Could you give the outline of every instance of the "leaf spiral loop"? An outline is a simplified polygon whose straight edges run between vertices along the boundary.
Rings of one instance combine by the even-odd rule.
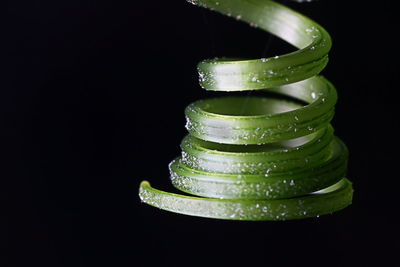
[[[345,178],[348,154],[346,146],[334,134],[330,122],[333,117],[337,96],[334,86],[318,73],[327,65],[331,41],[329,34],[320,25],[283,5],[267,0],[194,0],[188,2],[234,17],[273,34],[299,49],[294,52],[279,56],[250,60],[216,59],[204,60],[198,64],[200,86],[207,90],[226,91],[262,90],[285,96],[296,101],[270,97],[242,97],[234,96],[206,99],[190,104],[185,111],[188,134],[181,143],[182,155],[169,164],[172,184],[178,189],[196,196],[189,196],[165,192],[152,188],[146,180],[140,184],[139,195],[142,201],[153,206],[170,211],[190,215],[214,218],[242,220],[281,220],[298,219],[330,213],[344,208],[351,203],[353,193],[352,184]]]

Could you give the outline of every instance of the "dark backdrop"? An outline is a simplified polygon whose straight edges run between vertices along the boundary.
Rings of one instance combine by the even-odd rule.
[[[7,200],[5,219],[8,225],[3,240],[7,250],[9,266],[32,266],[36,263],[55,266],[150,266],[158,264],[162,266],[231,264],[284,266],[319,265],[355,266],[389,262],[398,248],[396,221],[394,217],[398,211],[396,157],[397,119],[395,94],[398,84],[396,45],[395,14],[392,2],[321,1],[303,4],[291,3],[286,4],[314,19],[327,29],[334,38],[328,67],[322,73],[337,86],[339,99],[333,124],[337,135],[345,141],[350,151],[348,178],[354,182],[355,193],[352,206],[332,215],[299,221],[275,222],[237,222],[191,217],[165,212],[140,203],[137,193],[141,179],[149,179],[155,187],[175,192],[169,182],[168,163],[180,153],[179,143],[185,134],[183,108],[195,100],[216,95],[205,91],[198,86],[196,64],[203,59],[218,56],[239,56],[252,58],[281,54],[293,49],[283,42],[255,28],[189,4],[184,1],[86,1],[9,1],[3,36],[3,70],[1,105],[4,110],[1,123],[5,144],[4,170],[11,170],[4,176],[11,186],[3,194]]]

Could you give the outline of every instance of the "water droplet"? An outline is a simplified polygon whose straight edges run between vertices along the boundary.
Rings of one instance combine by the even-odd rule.
[[[316,96],[315,92],[312,92],[311,95],[314,100],[316,97]]]
[[[269,209],[265,206],[262,208],[263,212],[267,212],[268,210]]]

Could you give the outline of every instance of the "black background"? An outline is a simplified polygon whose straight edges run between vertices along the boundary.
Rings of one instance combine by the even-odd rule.
[[[394,217],[398,211],[396,157],[398,123],[396,93],[398,88],[397,53],[394,4],[390,2],[321,1],[302,4],[290,2],[286,4],[319,22],[334,38],[328,67],[321,73],[336,85],[339,97],[333,124],[337,134],[349,146],[350,156],[348,177],[353,181],[355,190],[352,206],[332,215],[299,221],[275,222],[236,222],[192,217],[165,212],[140,203],[137,193],[140,180],[147,179],[157,188],[176,192],[169,183],[168,163],[180,153],[179,143],[185,134],[183,107],[198,99],[218,95],[202,90],[198,85],[196,63],[203,59],[218,56],[258,57],[280,55],[293,49],[282,41],[247,25],[189,4],[184,1],[9,1],[3,36],[3,73],[1,95],[2,123],[5,145],[4,177],[10,182],[10,189],[3,193],[8,202],[4,219],[8,226],[3,239],[9,266],[33,266],[37,264],[56,266],[154,266],[200,265],[287,266],[318,265],[355,266],[390,263],[398,250],[397,223]]]

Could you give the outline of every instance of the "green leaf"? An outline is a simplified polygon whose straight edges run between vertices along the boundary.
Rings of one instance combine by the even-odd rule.
[[[344,143],[334,135],[330,122],[333,118],[337,95],[335,88],[327,79],[317,75],[327,64],[331,41],[329,34],[320,25],[283,5],[267,0],[198,0],[189,2],[246,22],[273,34],[298,48],[295,52],[279,56],[251,60],[221,59],[204,60],[198,64],[200,86],[207,90],[226,91],[262,90],[284,96],[286,99],[270,97],[225,97],[200,100],[191,104],[185,110],[188,134],[181,143],[182,155],[170,163],[171,182],[178,190],[197,196],[189,196],[165,192],[152,188],[146,180],[140,184],[139,195],[144,203],[169,211],[190,215],[223,219],[246,220],[282,220],[299,219],[327,214],[340,210],[351,204],[353,193],[352,184],[346,178],[348,152]]]

